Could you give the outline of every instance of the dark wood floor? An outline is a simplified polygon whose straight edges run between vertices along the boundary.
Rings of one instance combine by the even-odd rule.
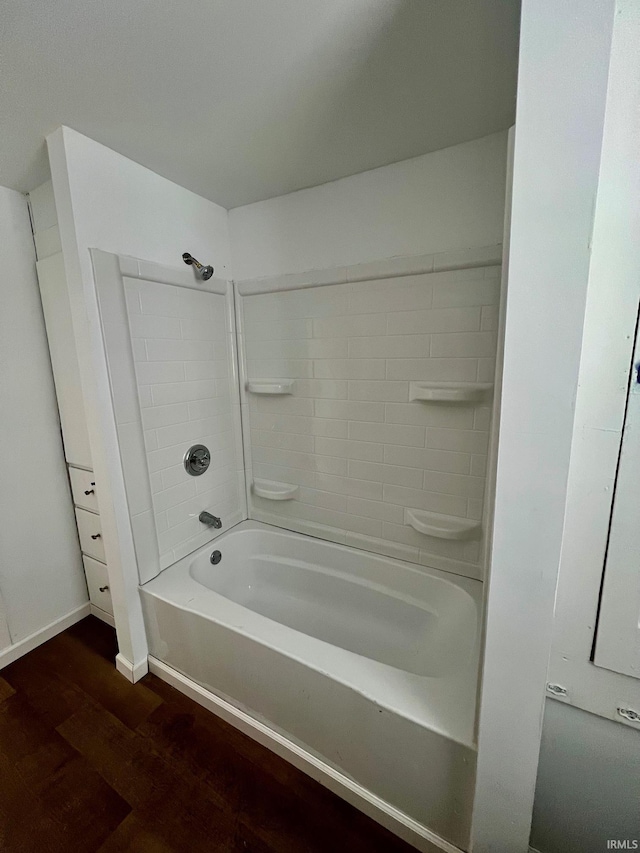
[[[9,853],[98,851],[102,853],[189,851],[235,851],[305,853],[344,851],[355,853],[410,853],[409,847],[308,777],[150,674],[133,686],[114,670],[116,648],[113,630],[93,617],[89,617],[0,672],[0,850]]]

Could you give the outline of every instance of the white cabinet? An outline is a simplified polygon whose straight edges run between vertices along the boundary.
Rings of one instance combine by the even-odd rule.
[[[113,625],[113,608],[108,573],[102,536],[101,520],[98,511],[98,492],[93,472],[69,467],[69,471],[74,499],[77,525],[92,613],[99,618]]]
[[[76,516],[81,549],[83,553],[103,562],[105,562],[105,554],[102,536],[102,530],[99,515],[80,508],[76,508]]]
[[[51,181],[31,192],[30,198],[37,255],[37,270],[64,447],[72,493],[88,591],[94,615],[113,624],[113,612],[99,511],[98,489],[94,477],[81,380],[65,270],[60,244],[55,203]],[[2,632],[0,627],[0,645],[2,641]]]
[[[75,506],[76,519],[92,613],[113,626],[113,608],[108,573],[102,536],[102,529],[97,500],[98,494],[93,472],[69,467]]]
[[[99,512],[96,485],[93,472],[72,467],[69,467],[69,474],[74,503],[76,506],[95,513]]]
[[[66,459],[68,464],[91,469],[92,463],[75,341],[62,252],[37,261],[37,270],[59,411]]]
[[[87,555],[83,555],[84,566],[91,603],[104,612],[113,615],[113,608],[109,581],[107,567],[104,563],[98,561]]]

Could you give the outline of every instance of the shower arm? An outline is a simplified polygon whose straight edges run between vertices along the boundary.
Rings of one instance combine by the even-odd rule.
[[[214,273],[214,268],[209,265],[205,266],[202,264],[189,253],[185,252],[182,256],[184,263],[194,267],[196,273],[201,279],[206,280],[210,279]]]

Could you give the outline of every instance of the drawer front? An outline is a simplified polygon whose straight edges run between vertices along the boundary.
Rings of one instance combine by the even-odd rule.
[[[108,576],[106,565],[84,554],[83,559],[90,601],[95,605],[109,614],[113,615],[113,608]]]
[[[74,504],[79,507],[93,511],[98,512],[97,494],[95,484],[95,480],[93,472],[71,467],[69,467],[69,472]]]
[[[105,563],[105,555],[102,537],[102,532],[99,515],[87,511],[80,508],[75,509],[80,542],[82,552]]]

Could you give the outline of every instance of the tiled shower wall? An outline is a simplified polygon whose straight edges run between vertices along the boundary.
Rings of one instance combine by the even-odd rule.
[[[353,546],[474,577],[482,577],[483,540],[457,541],[427,537],[404,524],[404,507],[471,519],[483,519],[492,397],[480,404],[409,402],[410,381],[494,382],[500,283],[500,266],[488,266],[255,294],[241,297],[240,341],[245,380],[294,379],[292,395],[261,396],[242,391],[248,478],[300,486],[294,500],[278,501],[250,495],[251,517]]]
[[[211,539],[211,530],[199,522],[198,514],[205,509],[222,518],[226,528],[244,516],[242,460],[237,413],[236,371],[233,363],[232,332],[225,295],[125,277],[124,285],[155,522],[161,568],[166,567]],[[183,465],[184,452],[195,443],[205,444],[211,450],[211,464],[206,473],[196,478],[188,475]]]

